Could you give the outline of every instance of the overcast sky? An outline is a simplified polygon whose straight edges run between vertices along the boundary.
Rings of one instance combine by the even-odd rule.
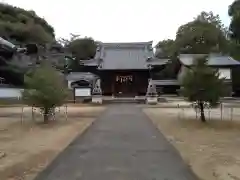
[[[104,42],[115,42],[148,41],[154,40],[154,42],[169,38],[174,38],[178,27],[183,24],[191,20],[202,11],[212,11],[216,14],[219,14],[223,22],[227,25],[229,24],[228,7],[234,0],[5,0],[3,2],[26,9],[35,11],[40,16],[45,18],[54,28],[57,37],[69,37],[69,33],[79,34],[83,36],[90,36],[97,40]]]

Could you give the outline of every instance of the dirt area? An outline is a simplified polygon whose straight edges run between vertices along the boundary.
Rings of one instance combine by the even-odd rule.
[[[205,124],[201,123],[199,120],[195,119],[195,113],[190,109],[184,109],[184,114],[177,109],[159,108],[151,108],[143,110],[152,120],[166,137],[178,150],[183,158],[189,165],[200,179],[205,180],[240,180],[240,121],[221,120],[212,118]]]
[[[82,133],[96,118],[98,114],[104,110],[104,107],[99,107],[67,107],[67,113],[65,113],[66,108],[64,107],[60,108],[60,112],[56,113],[56,120],[48,124],[42,124],[42,116],[36,112],[34,113],[35,121],[31,121],[32,113],[31,108],[23,108],[23,113],[21,116],[22,109],[21,107],[9,108],[0,108],[0,180],[31,180],[53,160],[77,135]]]

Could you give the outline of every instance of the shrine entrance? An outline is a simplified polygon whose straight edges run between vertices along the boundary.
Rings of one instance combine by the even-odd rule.
[[[134,76],[131,74],[117,74],[115,75],[114,90],[114,95],[117,96],[124,96],[122,97],[130,96],[134,96],[136,95],[136,91],[134,85],[135,84],[134,81]]]

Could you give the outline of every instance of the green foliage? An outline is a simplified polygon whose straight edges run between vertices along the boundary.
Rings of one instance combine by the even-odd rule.
[[[96,49],[97,47],[95,41],[91,38],[78,38],[80,39],[76,39],[70,42],[67,46],[69,50],[77,60],[86,60],[94,58],[94,57],[96,53]]]
[[[175,41],[171,39],[166,39],[168,40],[164,40],[159,42],[158,43],[156,46],[157,50],[158,48],[162,51],[156,52],[156,57],[161,58],[167,58],[172,57],[175,53]]]
[[[27,43],[35,43],[42,44],[53,41],[55,37],[53,27],[48,24],[45,20],[37,16],[35,12],[33,11],[27,11],[23,9],[11,6],[6,4],[0,3],[0,36],[12,41],[12,42],[21,44],[22,43],[26,44]]]
[[[43,111],[44,115],[44,121],[46,122],[48,121],[49,113],[57,106],[61,106],[64,102],[64,101],[67,96],[67,92],[64,85],[63,80],[60,76],[59,72],[57,71],[52,67],[47,64],[42,64],[35,70],[36,71],[31,73],[31,75],[26,75],[24,80],[26,85],[26,89],[23,91],[22,96],[25,103],[31,106],[38,107]]]
[[[178,50],[176,50],[180,53],[201,54],[207,54],[213,52],[218,52],[225,53],[227,49],[227,33],[228,33],[226,29],[221,22],[221,21],[218,15],[214,16],[212,12],[206,13],[208,12],[202,12],[201,14],[196,17],[193,21],[179,27],[179,28],[176,35],[176,46]]]
[[[180,27],[178,30],[176,37],[176,43],[178,48],[181,53],[203,54],[207,54],[213,52],[224,52],[226,51],[227,41],[225,36],[222,30],[216,27],[215,24],[210,23],[206,21],[199,20],[197,19]]]
[[[240,0],[236,0],[229,6],[229,10],[228,13],[231,18],[231,19],[230,28],[229,26],[231,38],[237,42],[238,44],[240,41]]]
[[[182,88],[181,92],[183,96],[188,98],[189,101],[198,103],[200,108],[203,103],[208,103],[213,106],[217,104],[219,101],[220,97],[224,96],[226,92],[226,88],[224,84],[224,79],[220,79],[218,71],[208,66],[207,65],[207,58],[205,57],[206,58],[196,59],[193,66],[188,70],[183,79],[182,84]],[[203,111],[203,108],[199,110]]]

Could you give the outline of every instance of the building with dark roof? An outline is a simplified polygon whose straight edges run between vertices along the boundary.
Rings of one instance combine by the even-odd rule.
[[[148,85],[149,79],[151,79],[151,74],[155,72],[159,72],[165,66],[169,59],[157,59],[154,55],[152,46],[152,42],[122,43],[101,43],[98,48],[94,59],[86,60],[82,60],[81,63],[83,67],[83,72],[75,72],[70,73],[67,77],[69,88],[71,88],[73,84],[81,86],[85,80],[91,85],[98,79],[102,80],[101,81],[101,85],[102,91],[104,95],[126,96],[130,96],[145,95]]]
[[[207,56],[207,65],[213,68],[218,70],[219,74],[219,78],[224,78],[225,80],[225,82],[229,88],[232,93],[233,90],[232,86],[233,78],[233,70],[238,67],[240,67],[240,62],[236,60],[231,57],[225,55],[215,54],[210,54],[208,55]],[[196,60],[199,58],[204,57],[207,55],[205,54],[180,54],[179,56],[179,60],[181,64],[181,67],[178,76],[178,81],[181,85],[181,81],[185,74],[188,69],[192,69],[191,68],[194,64],[194,60]]]
[[[73,72],[67,75],[68,84],[69,88],[80,87],[84,86],[93,87],[95,82],[99,79],[101,80],[101,87],[103,95],[126,96],[137,96],[145,95],[147,90],[148,85],[150,78],[152,83],[156,85],[158,92],[165,90],[165,92],[177,92],[181,85],[181,79],[188,68],[189,69],[193,65],[194,59],[205,56],[204,54],[179,54],[179,60],[181,67],[177,79],[164,79],[158,75],[165,67],[169,61],[169,59],[160,59],[155,57],[152,46],[152,41],[148,42],[118,43],[100,43],[96,53],[95,58],[88,60],[81,60],[80,63],[83,67],[81,72]],[[210,54],[208,57],[208,65],[218,69],[221,77],[225,77],[227,82],[231,85],[232,79],[232,69],[240,65],[240,63],[232,58],[231,57],[214,54]]]

